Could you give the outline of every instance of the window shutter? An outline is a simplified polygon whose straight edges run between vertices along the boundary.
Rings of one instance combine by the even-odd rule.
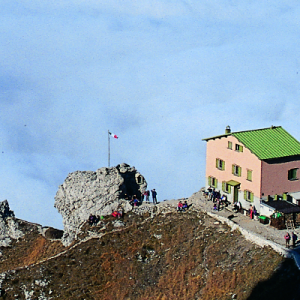
[[[219,166],[219,159],[216,159],[216,168],[220,167]]]
[[[228,193],[231,193],[231,185],[228,185]]]
[[[278,195],[276,195],[278,194],[274,195],[274,200],[277,200],[278,199]]]
[[[252,171],[251,170],[247,170],[247,180],[252,181]]]
[[[235,170],[235,165],[232,165],[232,174],[236,173],[234,172]]]
[[[211,177],[208,177],[208,186],[211,186]]]
[[[254,194],[251,192],[250,195],[250,199],[252,203],[254,199]]]
[[[225,161],[222,161],[222,170],[225,170]]]
[[[243,146],[240,145],[239,147],[239,151],[242,152],[243,152]]]
[[[219,180],[215,179],[215,188],[219,187],[218,186],[218,181]]]
[[[244,190],[244,199],[247,200],[247,192],[248,191]]]
[[[222,190],[225,191],[226,191],[226,182],[224,181],[222,181]]]
[[[241,167],[238,167],[238,176],[241,177]]]
[[[287,194],[285,192],[283,195],[283,200],[287,200]]]

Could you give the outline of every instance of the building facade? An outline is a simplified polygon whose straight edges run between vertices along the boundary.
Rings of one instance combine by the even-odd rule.
[[[292,195],[297,195],[300,191],[300,143],[281,127],[274,127],[238,132],[231,132],[230,127],[226,126],[225,134],[203,139],[207,142],[206,163],[206,188],[211,186],[220,191],[221,194],[225,194],[230,202],[240,202],[243,208],[248,209],[250,205],[254,205],[258,211],[262,210],[262,199],[265,203],[269,200],[284,200],[298,202]]]

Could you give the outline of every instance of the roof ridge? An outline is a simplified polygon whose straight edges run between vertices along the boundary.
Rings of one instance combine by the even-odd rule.
[[[249,130],[245,130],[241,131],[231,132],[231,134],[240,133],[248,132],[257,131],[271,129],[282,128],[284,130],[282,127],[283,126],[273,126],[273,125],[270,127],[262,128]]]

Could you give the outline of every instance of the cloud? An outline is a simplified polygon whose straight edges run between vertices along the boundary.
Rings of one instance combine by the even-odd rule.
[[[0,189],[3,200],[7,198],[18,217],[61,228],[61,219],[53,207],[55,193],[69,173],[78,170],[94,170],[107,165],[107,129],[121,136],[111,144],[111,166],[124,162],[135,166],[146,178],[150,187],[157,188],[159,200],[189,196],[204,185],[205,159],[205,143],[201,139],[222,133],[228,124],[236,131],[281,125],[299,140],[297,112],[299,108],[299,74],[298,42],[299,5],[293,1],[286,4],[281,1],[270,2],[242,1],[237,3],[230,1],[132,1],[81,1],[40,2],[34,1],[0,2],[0,13],[2,21],[0,40],[0,94],[1,176]]]

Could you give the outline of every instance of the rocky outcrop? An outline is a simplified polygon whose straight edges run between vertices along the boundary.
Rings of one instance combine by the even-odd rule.
[[[125,213],[133,208],[124,197],[127,195],[135,195],[140,198],[142,192],[146,189],[147,185],[145,178],[133,167],[123,163],[115,167],[108,168],[104,167],[99,169],[95,172],[91,171],[77,171],[69,174],[58,190],[55,197],[55,206],[63,217],[64,233],[62,241],[65,246],[70,244],[76,237],[79,231],[80,226],[87,220],[90,214],[102,216],[111,214],[115,210],[121,205]]]
[[[10,210],[9,205],[7,200],[3,200],[5,201],[0,202],[0,246],[8,247],[12,239],[17,239],[23,236],[24,235],[18,228],[18,224],[15,218],[14,212]]]

